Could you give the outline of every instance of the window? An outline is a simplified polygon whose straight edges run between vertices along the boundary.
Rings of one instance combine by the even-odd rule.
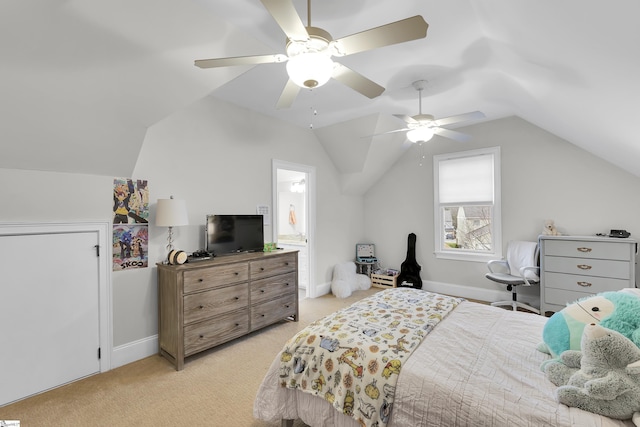
[[[501,258],[500,153],[500,147],[489,148],[434,156],[434,189],[435,251],[436,257],[484,262],[490,259]]]

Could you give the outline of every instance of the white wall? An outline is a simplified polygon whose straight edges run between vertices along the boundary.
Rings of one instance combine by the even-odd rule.
[[[190,252],[203,247],[204,221],[207,213],[254,213],[258,204],[271,205],[271,158],[315,166],[317,171],[317,225],[318,233],[316,245],[317,256],[316,283],[321,284],[330,282],[333,264],[353,258],[353,246],[363,236],[362,211],[362,198],[340,195],[339,175],[312,133],[305,129],[299,129],[213,99],[208,97],[153,126],[148,131],[132,177],[149,180],[151,200],[151,218],[149,244],[149,268],[112,272],[113,347],[143,357],[157,350],[153,343],[157,330],[157,300],[155,263],[164,260],[167,230],[154,226],[156,199],[173,196],[187,200],[190,226],[175,228],[176,246]],[[0,222],[48,222],[111,221],[113,177],[8,169],[0,169],[0,201]],[[34,248],[34,263],[41,254]],[[269,226],[265,233],[270,239],[271,231]],[[130,361],[125,354],[123,363]],[[138,155],[134,152],[121,155]],[[136,347],[144,347],[141,353]]]
[[[553,218],[561,230],[575,234],[591,234],[615,228],[627,228],[636,239],[640,234],[640,179],[518,118],[509,118],[465,128],[474,137],[471,143],[461,145],[436,138],[428,144],[428,160],[419,168],[418,151],[410,149],[364,197],[346,196],[340,193],[339,175],[311,131],[293,127],[210,98],[205,99],[149,128],[132,177],[149,180],[152,205],[152,223],[155,216],[155,200],[173,195],[187,201],[191,226],[176,228],[176,246],[190,252],[203,247],[204,218],[207,213],[253,213],[257,204],[271,204],[271,158],[315,166],[317,170],[317,284],[329,283],[335,263],[353,259],[355,244],[362,241],[376,243],[376,254],[385,266],[398,268],[405,257],[407,233],[417,233],[417,258],[422,267],[423,280],[468,286],[495,292],[501,290],[484,278],[485,264],[438,260],[433,257],[432,155],[454,150],[500,145],[502,149],[503,227],[504,242],[510,239],[536,239],[545,218]],[[0,222],[46,222],[107,221],[111,219],[113,177],[6,169],[0,169]],[[138,342],[149,342],[157,332],[156,263],[165,257],[166,231],[151,224],[149,248],[150,268],[112,273],[114,347],[135,347]],[[34,259],[42,255],[34,247]],[[148,352],[158,349],[149,345]]]
[[[436,259],[434,255],[433,214],[433,155],[484,147],[501,146],[502,192],[503,250],[509,240],[536,240],[545,219],[553,219],[561,232],[577,235],[590,235],[616,228],[625,228],[636,238],[640,238],[640,179],[517,117],[511,117],[459,129],[473,137],[471,142],[462,144],[436,137],[426,145],[424,166],[419,166],[420,149],[416,146],[412,147],[364,197],[366,238],[376,244],[376,254],[386,268],[399,268],[406,255],[408,234],[413,232],[417,234],[416,257],[422,268],[422,280],[471,287],[465,296],[474,297],[479,289],[486,295],[497,298],[496,292],[505,290],[483,277],[487,271],[484,263]],[[538,288],[530,288],[522,291],[531,301],[535,301]]]

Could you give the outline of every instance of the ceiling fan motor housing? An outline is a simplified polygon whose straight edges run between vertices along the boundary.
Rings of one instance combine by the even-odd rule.
[[[331,77],[333,69],[333,62],[331,59],[331,52],[329,48],[332,38],[328,32],[320,28],[314,27],[306,27],[307,31],[309,35],[309,39],[300,41],[296,40],[287,39],[286,51],[289,58],[287,65],[287,71],[291,79],[299,86],[307,88],[313,88],[324,85]]]

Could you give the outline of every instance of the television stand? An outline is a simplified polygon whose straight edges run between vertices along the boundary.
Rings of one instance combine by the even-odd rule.
[[[183,370],[185,358],[282,320],[298,321],[298,250],[288,250],[268,253],[258,252],[216,257],[209,260],[179,265],[158,264],[158,320],[159,354],[174,364],[177,370]]]

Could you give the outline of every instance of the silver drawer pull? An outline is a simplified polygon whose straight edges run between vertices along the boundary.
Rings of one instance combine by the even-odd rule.
[[[592,248],[584,247],[578,247],[577,249],[579,252],[588,253],[592,251]]]
[[[584,264],[578,264],[577,267],[582,270],[589,270],[593,267],[592,266]]]
[[[592,283],[582,281],[578,281],[577,284],[582,287],[588,287],[592,286]]]

